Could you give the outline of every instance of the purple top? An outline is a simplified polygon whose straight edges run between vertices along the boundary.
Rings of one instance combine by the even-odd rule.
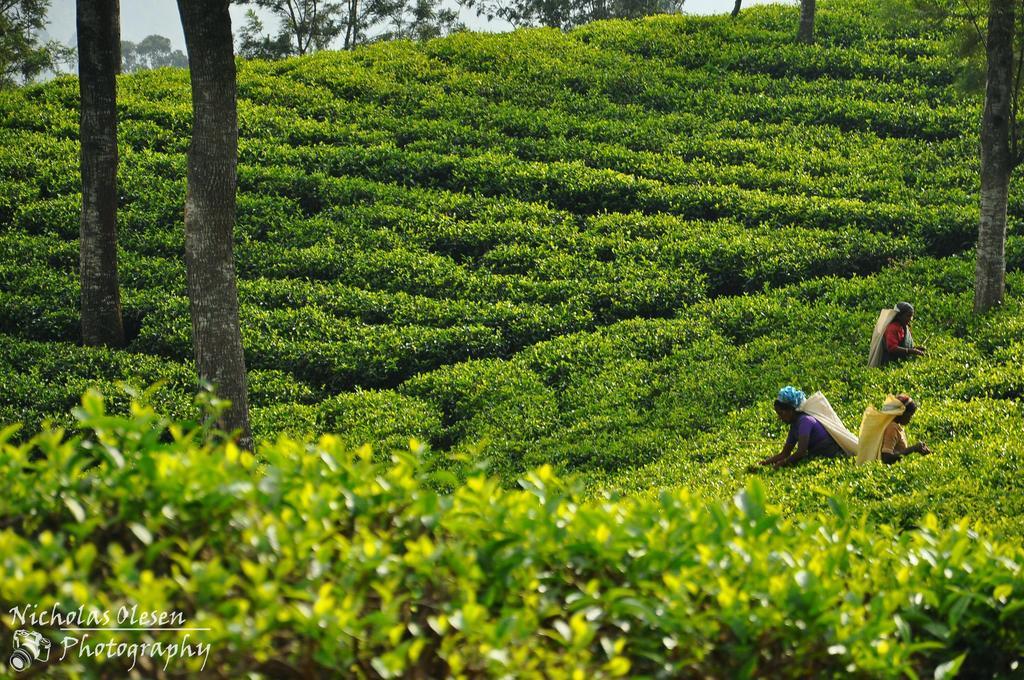
[[[790,427],[786,443],[796,446],[798,439],[803,436],[808,436],[808,455],[831,455],[836,452],[838,446],[820,422],[809,414],[797,413],[795,418]]]

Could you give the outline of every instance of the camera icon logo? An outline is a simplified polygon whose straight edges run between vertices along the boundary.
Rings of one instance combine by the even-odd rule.
[[[14,650],[9,659],[9,666],[18,673],[24,671],[30,667],[33,661],[39,661],[44,662],[48,661],[51,645],[50,641],[37,632],[20,629],[14,633],[13,640]]]

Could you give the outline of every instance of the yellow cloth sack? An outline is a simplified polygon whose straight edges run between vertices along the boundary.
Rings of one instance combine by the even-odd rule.
[[[869,367],[880,367],[884,353],[884,334],[888,326],[896,316],[898,312],[894,309],[883,309],[880,313],[873,331],[869,353],[868,364]]]
[[[872,406],[868,406],[862,417],[859,434],[859,448],[855,462],[859,465],[874,461],[880,460],[884,433],[888,425],[897,417],[903,414],[905,410],[905,405],[893,395],[888,395],[880,410]]]
[[[850,455],[856,455],[858,450],[858,439],[843,424],[823,393],[819,391],[807,398],[797,410],[814,416],[845,452]]]

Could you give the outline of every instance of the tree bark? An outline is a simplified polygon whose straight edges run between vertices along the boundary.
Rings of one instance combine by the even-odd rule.
[[[236,207],[238,130],[237,125],[236,72],[228,0],[178,0],[189,60],[194,120],[188,163],[185,214],[185,257],[195,355],[199,378],[213,384],[219,396],[229,399],[232,403],[222,416],[221,426],[228,431],[241,431],[240,443],[247,448],[252,447],[248,419],[246,373],[240,328],[237,288],[233,252],[233,231]]]
[[[119,0],[78,0],[76,12],[79,55],[80,115],[80,167],[82,186],[82,207],[80,215],[80,302],[82,340],[85,345],[122,347],[125,341],[117,269],[117,171],[118,163],[116,95],[116,76],[120,68]]]
[[[801,11],[799,28],[797,38],[798,42],[809,44],[814,43],[814,28],[815,8],[816,0],[801,0]]]
[[[1011,103],[1013,76],[1014,0],[990,0],[988,25],[986,97],[981,127],[981,178],[979,231],[976,256],[974,312],[983,313],[1002,302],[1005,289],[1005,250],[1009,180],[1013,166],[1010,147]]]
[[[355,48],[358,37],[359,20],[358,15],[359,0],[347,0],[348,4],[348,14],[343,49],[347,50],[351,50]]]
[[[742,0],[735,0],[734,8],[731,12],[731,17],[735,18],[740,14],[741,8]]]

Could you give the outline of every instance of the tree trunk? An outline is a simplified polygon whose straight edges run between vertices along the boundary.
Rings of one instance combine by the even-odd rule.
[[[979,233],[976,254],[976,279],[974,309],[975,313],[983,313],[1002,302],[1005,289],[1005,248],[1007,221],[1008,188],[1012,166],[1010,145],[1011,97],[1013,77],[1014,0],[990,0],[988,26],[986,95],[980,135],[981,141],[981,187]]]
[[[801,9],[799,29],[797,37],[798,42],[810,44],[814,43],[814,30],[815,0],[801,0]]]
[[[228,0],[178,0],[189,60],[194,120],[189,154],[185,211],[185,257],[195,355],[199,377],[213,384],[219,396],[230,399],[231,405],[224,414],[221,426],[228,431],[241,430],[240,443],[248,448],[251,444],[248,419],[246,374],[239,319],[238,299],[233,252],[237,175],[237,138],[236,72]]]
[[[358,22],[358,0],[348,0],[349,8],[349,12],[344,45],[344,49],[349,50],[354,49],[357,40]]]
[[[120,65],[119,0],[78,0],[76,12],[79,54],[80,112],[80,166],[82,186],[82,207],[80,217],[80,302],[82,341],[87,345],[123,346],[125,342],[117,270],[117,171],[118,163],[116,95],[116,78]]]
[[[742,0],[735,0],[734,8],[731,13],[731,17],[735,18],[740,14],[741,8]]]

